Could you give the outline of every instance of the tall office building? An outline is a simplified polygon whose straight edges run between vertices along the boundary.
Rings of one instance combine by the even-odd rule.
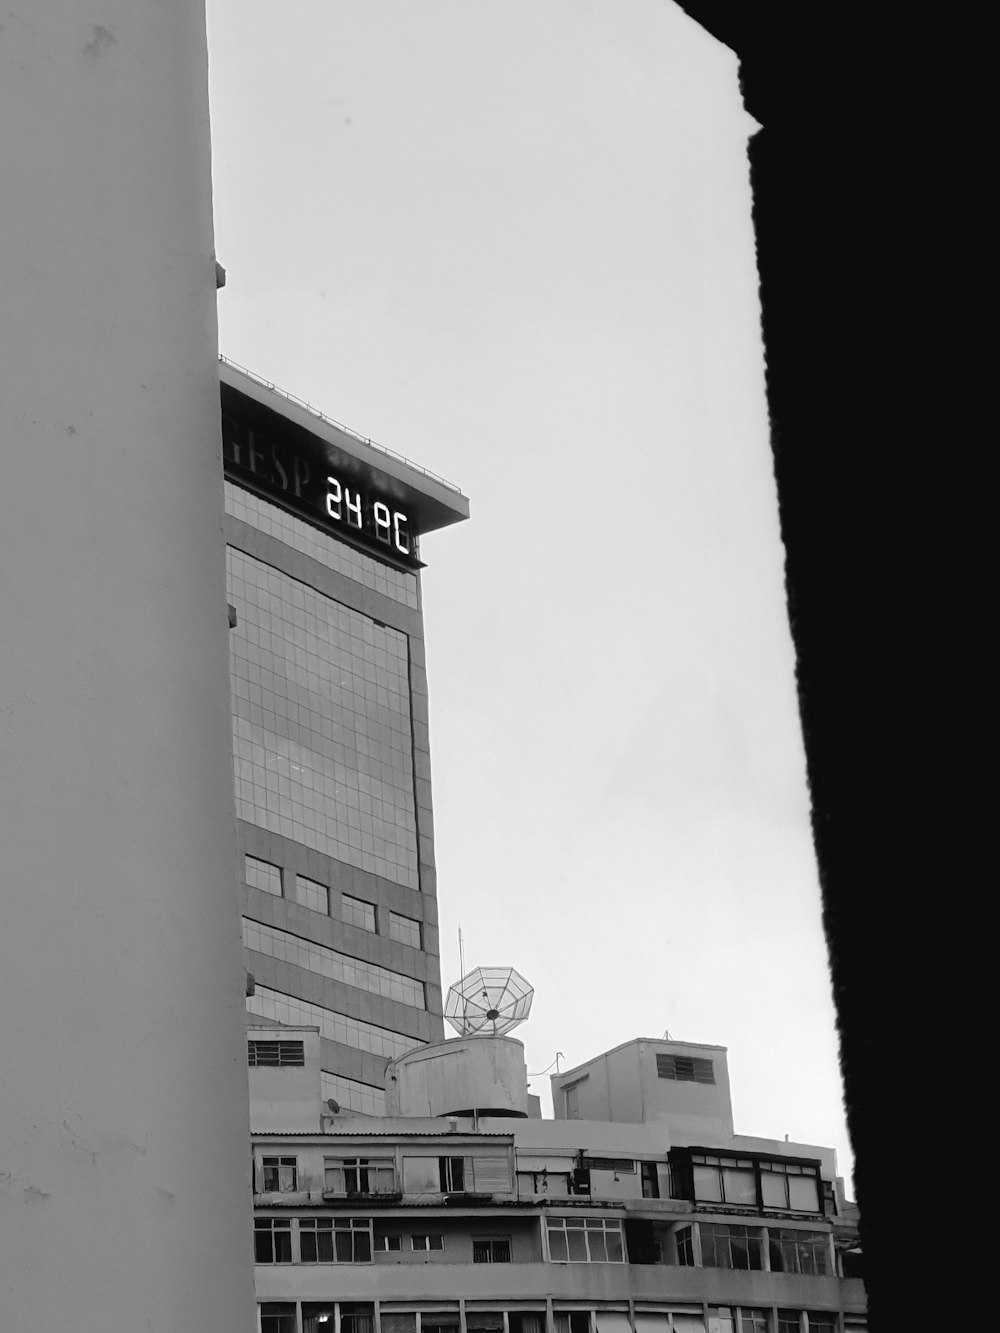
[[[230,636],[237,829],[244,874],[243,931],[248,969],[255,980],[247,1008],[261,1019],[320,1027],[323,1096],[354,1112],[384,1114],[383,1070],[387,1059],[443,1036],[419,548],[422,535],[468,517],[468,500],[451,484],[349,432],[225,361],[221,374],[228,588],[235,621]]]

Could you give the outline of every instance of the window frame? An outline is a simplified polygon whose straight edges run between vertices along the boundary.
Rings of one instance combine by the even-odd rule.
[[[559,1216],[545,1218],[546,1230],[546,1246],[549,1261],[555,1263],[593,1263],[624,1264],[628,1262],[623,1223],[621,1218]],[[583,1235],[586,1256],[573,1255],[570,1240],[570,1233]],[[566,1257],[552,1255],[552,1234],[565,1236]],[[615,1237],[620,1248],[621,1258],[609,1258],[607,1239],[609,1235]],[[591,1234],[596,1236],[600,1232],[605,1255],[595,1254],[590,1239]]]
[[[277,1218],[254,1216],[254,1265],[294,1263],[291,1218]],[[260,1237],[269,1236],[271,1258],[261,1257],[260,1248]],[[276,1243],[276,1237],[284,1238],[287,1243],[287,1257],[278,1257],[278,1247]]]
[[[298,1191],[298,1161],[297,1156],[262,1154],[260,1160],[262,1193],[293,1193]],[[268,1171],[276,1172],[274,1179],[278,1183],[268,1184]],[[290,1183],[282,1183],[282,1174],[290,1170]]]
[[[473,1248],[473,1257],[472,1262],[475,1264],[512,1263],[512,1235],[496,1236],[487,1236],[473,1235],[471,1239]],[[482,1247],[488,1247],[488,1257],[477,1258],[476,1253],[477,1246]],[[497,1247],[500,1247],[500,1257],[497,1257]],[[505,1255],[503,1251],[505,1246]]]
[[[412,1252],[443,1252],[445,1248],[445,1239],[443,1233],[412,1233],[410,1237],[410,1247]],[[417,1245],[417,1241],[424,1241],[428,1244]],[[440,1244],[434,1244],[436,1240]]]
[[[699,1228],[701,1243],[702,1267],[729,1271],[756,1272],[765,1271],[763,1228],[751,1227],[741,1224],[713,1222],[699,1222]],[[744,1244],[748,1262],[744,1265],[733,1262],[734,1256],[733,1242]],[[712,1262],[709,1258],[716,1260],[720,1254],[719,1246],[720,1240],[725,1246],[725,1252],[729,1259],[728,1263]],[[755,1252],[758,1263],[754,1265],[750,1260]]]
[[[374,1258],[372,1219],[363,1217],[347,1217],[335,1215],[317,1215],[298,1218],[299,1260],[300,1264],[351,1264],[372,1263]],[[304,1243],[307,1238],[314,1238],[314,1249],[316,1257],[306,1257]],[[321,1238],[329,1236],[329,1259],[321,1254]],[[346,1238],[351,1257],[344,1257],[341,1252],[344,1247],[341,1242]],[[358,1252],[360,1240],[362,1251],[367,1248],[367,1255]]]
[[[324,1157],[324,1180],[323,1193],[343,1197],[377,1197],[400,1192],[395,1157],[391,1156],[380,1157],[359,1156],[342,1158]],[[340,1186],[330,1181],[338,1172],[340,1177]],[[352,1188],[350,1183],[353,1176],[356,1188]]]

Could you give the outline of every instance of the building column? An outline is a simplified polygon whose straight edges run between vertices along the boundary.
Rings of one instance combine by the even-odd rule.
[[[3,849],[3,928],[0,932],[0,1182],[3,1327],[244,1333],[253,1326],[247,1082],[229,712],[228,627],[222,536],[222,479],[204,0],[105,0],[98,6],[7,0],[0,46],[0,120],[11,128],[0,150],[0,291],[0,437],[5,445],[0,517],[0,838]]]

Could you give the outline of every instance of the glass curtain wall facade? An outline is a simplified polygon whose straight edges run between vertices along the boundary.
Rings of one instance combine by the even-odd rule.
[[[228,599],[235,612],[230,648],[236,813],[243,878],[243,929],[247,966],[256,983],[247,1010],[272,1020],[315,1023],[321,1030],[324,1093],[355,1113],[384,1114],[383,1074],[386,1058],[443,1036],[419,569],[353,542],[334,523],[310,522],[284,505],[277,486],[246,484],[237,445],[226,451],[225,520]],[[262,402],[274,436],[289,412],[302,437],[302,412],[223,365],[224,439],[245,399],[259,428]],[[345,444],[370,466],[370,448],[337,432],[338,457],[343,461]],[[446,523],[467,515],[465,499],[455,492],[455,512]],[[409,509],[425,475],[413,468]],[[243,456],[263,457],[252,436]],[[316,418],[317,450],[328,423]]]

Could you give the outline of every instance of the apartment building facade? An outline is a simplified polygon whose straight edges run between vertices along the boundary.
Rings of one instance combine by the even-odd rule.
[[[664,1118],[642,1122],[462,1116],[447,1111],[431,1116],[347,1117],[321,1104],[309,1056],[317,1034],[282,1030],[280,1041],[302,1045],[302,1065],[257,1069],[252,1078],[256,1285],[261,1333],[646,1333],[840,1333],[865,1328],[863,1282],[855,1273],[858,1219],[837,1178],[832,1151],[770,1141],[673,1143]],[[391,1063],[387,1087],[407,1079],[407,1065],[434,1055],[465,1058],[462,1041],[446,1042]],[[300,1089],[294,1103],[258,1093],[282,1084]],[[254,1029],[249,1040],[274,1040],[277,1034]],[[702,1058],[719,1059],[720,1048],[702,1048]]]

